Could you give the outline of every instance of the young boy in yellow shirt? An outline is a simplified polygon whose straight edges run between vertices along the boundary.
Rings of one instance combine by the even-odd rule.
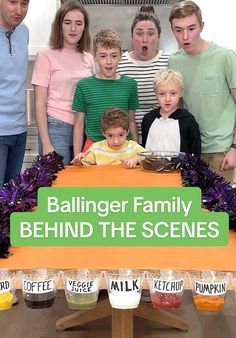
[[[139,162],[139,158],[137,154],[145,149],[136,142],[132,140],[127,140],[127,136],[129,132],[129,117],[127,113],[117,108],[111,108],[104,112],[101,123],[102,129],[102,133],[106,139],[101,141],[93,143],[87,151],[79,154],[73,159],[72,163],[76,165],[85,164],[95,164],[99,165],[110,164],[119,164],[123,163],[129,167],[135,167]]]

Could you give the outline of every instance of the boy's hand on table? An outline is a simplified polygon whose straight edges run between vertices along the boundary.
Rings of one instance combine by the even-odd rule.
[[[135,168],[138,163],[139,165],[139,157],[137,156],[129,159],[127,159],[123,161],[124,165],[125,165],[130,168]]]
[[[82,159],[85,159],[86,155],[85,153],[79,153],[79,155],[78,153],[70,163],[74,165],[78,166],[82,165]]]

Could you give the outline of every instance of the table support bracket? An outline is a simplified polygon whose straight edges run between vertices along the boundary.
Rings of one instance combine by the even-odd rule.
[[[74,313],[57,320],[56,325],[56,329],[59,331],[64,331],[65,329],[81,325],[100,319],[110,316],[112,316],[112,338],[133,338],[133,318],[134,316],[138,317],[158,323],[163,325],[187,331],[189,328],[189,323],[183,320],[179,317],[173,314],[163,310],[159,309],[154,309],[151,304],[145,303],[140,303],[139,307],[135,309],[125,310],[115,309],[111,307],[108,299],[99,301],[95,309],[84,311],[78,311]]]

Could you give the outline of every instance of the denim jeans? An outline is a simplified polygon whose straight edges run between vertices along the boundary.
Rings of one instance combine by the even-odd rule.
[[[64,157],[63,162],[66,165],[68,165],[72,159],[73,153],[73,125],[64,122],[60,120],[54,118],[50,116],[48,116],[48,130],[51,142],[55,149],[55,151]],[[39,154],[42,155],[43,153],[42,144],[39,138]]]
[[[8,182],[9,180],[13,178],[21,172],[22,165],[25,152],[26,140],[27,133],[25,132],[21,134],[13,135],[0,136],[0,189],[4,183]]]

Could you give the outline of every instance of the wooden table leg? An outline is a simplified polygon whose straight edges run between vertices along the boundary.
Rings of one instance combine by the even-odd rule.
[[[96,308],[91,310],[85,311],[78,311],[70,315],[64,317],[56,321],[56,329],[62,331],[68,328],[85,324],[105,317],[112,316],[112,338],[133,338],[133,318],[134,316],[138,317],[171,327],[176,328],[183,330],[189,330],[189,323],[183,320],[178,316],[163,310],[159,309],[154,309],[151,304],[145,303],[140,303],[138,308],[134,309],[127,310],[117,309],[111,308],[108,298],[104,300],[99,302],[98,301]]]
[[[111,316],[111,307],[108,299],[107,299],[97,303],[97,305],[95,309],[84,311],[78,311],[62,318],[56,321],[56,328],[58,331],[62,331],[68,328],[85,324],[105,317]]]
[[[124,310],[116,309],[112,308],[112,338],[133,338],[133,311],[132,309],[128,310]]]
[[[183,320],[178,316],[168,312],[161,309],[154,309],[151,304],[145,303],[140,303],[138,308],[133,310],[134,317],[135,316],[140,317],[144,319],[156,322],[165,325],[175,328],[176,328],[184,330],[188,330],[190,326],[188,322]]]

